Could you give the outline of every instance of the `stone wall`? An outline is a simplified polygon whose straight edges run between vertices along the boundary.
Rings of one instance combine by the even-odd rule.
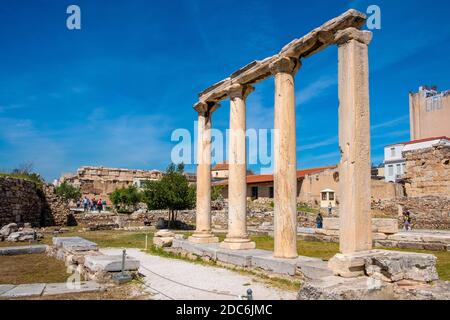
[[[12,223],[29,223],[36,227],[58,225],[62,226],[67,225],[68,217],[70,221],[70,211],[67,203],[55,193],[54,187],[50,185],[46,185],[39,187],[33,182],[21,179],[5,177],[0,177],[0,226]]]
[[[373,216],[398,218],[400,226],[403,222],[403,212],[409,210],[411,213],[413,224],[413,228],[418,229],[437,229],[446,230],[450,229],[450,198],[444,197],[428,196],[430,197],[401,198],[401,199],[380,201],[372,203]]]
[[[65,174],[59,181],[59,183],[67,182],[81,189],[82,195],[91,198],[100,198],[109,202],[109,194],[117,189],[127,187],[145,180],[160,180],[163,174],[159,171],[153,170],[152,171],[140,170],[134,170],[114,168],[94,167],[83,167],[78,170],[76,174]]]
[[[408,197],[438,196],[450,198],[450,146],[436,146],[436,147],[406,152],[403,153],[406,160],[406,184],[405,182],[406,193]]]
[[[35,226],[41,225],[42,219],[41,213],[42,209],[42,196],[37,191],[35,183],[21,179],[7,178],[0,177],[0,226],[1,226],[11,223],[30,223]]]

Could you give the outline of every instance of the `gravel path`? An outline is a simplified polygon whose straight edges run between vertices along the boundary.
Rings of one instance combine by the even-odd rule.
[[[141,264],[140,273],[145,274],[145,280],[149,292],[155,293],[154,299],[167,300],[167,299],[184,300],[239,300],[238,296],[246,294],[247,289],[251,288],[253,292],[253,296],[255,300],[296,300],[296,292],[275,288],[253,280],[252,276],[242,275],[233,271],[221,268],[196,264],[180,260],[171,259],[149,255],[137,249],[127,249],[127,254],[139,260]],[[101,249],[101,252],[108,255],[116,255],[121,254],[121,249]]]

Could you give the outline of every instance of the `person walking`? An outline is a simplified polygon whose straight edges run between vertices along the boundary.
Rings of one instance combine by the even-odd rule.
[[[331,201],[328,206],[328,213],[331,217],[333,208]]]
[[[83,200],[83,204],[84,212],[87,212],[88,210],[89,203],[89,199],[85,196]]]
[[[97,203],[97,209],[99,214],[101,213],[103,205],[103,203],[101,199],[99,199]]]
[[[316,223],[317,229],[322,229],[323,227],[323,217],[320,212],[319,212],[316,218]]]
[[[409,210],[407,210],[404,214],[404,230],[407,231],[411,231],[412,229],[412,221],[411,214]]]

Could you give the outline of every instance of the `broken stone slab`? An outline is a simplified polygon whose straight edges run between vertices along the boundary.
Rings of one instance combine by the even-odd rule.
[[[42,295],[45,296],[59,295],[70,294],[75,294],[93,292],[102,292],[106,290],[106,287],[93,281],[89,281],[87,282],[82,282],[79,286],[72,283],[62,283],[48,284],[46,285]]]
[[[53,243],[56,247],[61,248],[65,250],[72,251],[97,251],[99,246],[95,243],[87,240],[80,237],[56,237],[54,238],[53,239]]]
[[[267,255],[267,251],[255,249],[236,251],[224,249],[220,249],[222,250],[217,251],[217,260],[225,263],[241,267],[252,267],[252,261],[255,257],[260,256]]]
[[[154,237],[153,239],[153,243],[155,247],[160,248],[171,247],[173,242],[174,238],[170,237]]]
[[[4,285],[0,285],[0,296],[4,293],[11,290],[12,289],[16,287],[15,285],[10,285],[6,284]]]
[[[305,278],[312,279],[318,279],[329,276],[333,276],[333,272],[328,268],[327,262],[317,258],[301,257],[297,257],[297,272],[301,273]]]
[[[394,234],[398,232],[399,230],[398,225],[398,221],[397,219],[377,218],[373,218],[372,220],[372,224],[373,228],[375,228],[374,232],[378,233],[387,234]]]
[[[15,298],[28,297],[41,296],[45,288],[45,284],[24,284],[16,286],[14,288],[0,295],[1,298]]]
[[[339,253],[334,256],[328,263],[329,270],[332,270],[334,275],[346,278],[353,278],[363,276],[365,275],[365,268],[364,270],[365,263],[365,259],[374,255],[378,254],[378,250],[373,250],[369,251],[364,251],[346,255]]]
[[[36,245],[34,246],[28,246],[12,247],[8,247],[0,248],[0,256],[5,255],[10,256],[14,255],[31,254],[36,254],[45,253],[47,250],[48,246],[44,245]]]
[[[398,233],[388,237],[388,240],[398,241],[411,242],[421,242],[423,241],[422,236],[421,234],[407,233]]]
[[[427,283],[438,280],[439,278],[436,268],[436,263],[437,259],[434,255],[417,253],[379,250],[378,254],[372,255],[365,258],[365,273],[371,277],[387,282],[396,282],[404,280],[408,280]]]
[[[109,256],[102,255],[104,256],[86,256],[84,264],[88,269],[94,272],[118,272],[122,271],[122,255],[115,255]],[[131,257],[127,256],[125,260],[125,271],[137,271],[140,266],[140,261]]]
[[[25,229],[23,230],[11,233],[6,240],[6,241],[11,242],[24,242],[29,241],[38,240],[43,238],[43,235],[39,233],[32,229]]]

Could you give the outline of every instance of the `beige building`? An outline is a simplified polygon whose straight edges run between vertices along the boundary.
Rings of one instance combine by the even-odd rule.
[[[135,170],[115,168],[93,167],[83,167],[78,169],[76,174],[66,174],[61,177],[57,183],[60,184],[66,182],[76,187],[80,188],[82,195],[91,198],[95,198],[109,201],[109,195],[117,189],[127,187],[133,185],[139,188],[141,187],[143,181],[160,180],[163,174],[162,172],[155,170]]]
[[[420,87],[418,93],[410,93],[409,97],[410,105],[410,122],[411,140],[419,140],[433,137],[450,136],[450,91],[438,92],[436,87]]]

